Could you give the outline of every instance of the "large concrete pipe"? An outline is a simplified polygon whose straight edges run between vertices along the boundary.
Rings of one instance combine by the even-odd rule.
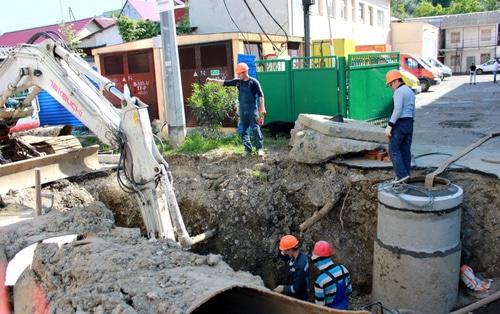
[[[374,246],[373,284],[372,299],[383,303],[386,308],[406,308],[426,313],[448,313],[454,306],[457,300],[458,292],[461,246],[460,239],[461,206],[463,199],[463,189],[443,179],[437,179],[435,187],[423,193],[423,178],[417,178],[408,183],[418,187],[418,189],[409,188],[402,192],[388,188],[379,190],[378,195],[379,204],[378,210],[377,234]]]

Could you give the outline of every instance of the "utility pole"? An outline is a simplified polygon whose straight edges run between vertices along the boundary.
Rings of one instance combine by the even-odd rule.
[[[180,71],[175,21],[174,12],[174,0],[157,0],[160,13],[160,21],[163,56],[164,76],[164,91],[166,104],[165,117],[168,126],[169,142],[173,147],[177,147],[183,142],[186,135],[186,127]]]
[[[310,19],[309,12],[310,6],[315,4],[315,0],[302,0],[304,15],[304,33],[305,57],[309,57],[310,55]]]

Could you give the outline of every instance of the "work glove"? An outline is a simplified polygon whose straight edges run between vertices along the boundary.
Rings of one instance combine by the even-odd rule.
[[[279,293],[283,293],[284,289],[284,286],[282,285],[280,285],[276,287],[273,291]]]
[[[391,137],[392,133],[392,126],[388,125],[385,130],[385,134],[387,137]]]

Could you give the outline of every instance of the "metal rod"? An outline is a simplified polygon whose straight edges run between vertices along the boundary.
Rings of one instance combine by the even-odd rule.
[[[35,168],[35,189],[36,209],[36,215],[39,216],[42,214],[42,201],[41,196],[42,198],[41,191],[41,173],[40,168]]]

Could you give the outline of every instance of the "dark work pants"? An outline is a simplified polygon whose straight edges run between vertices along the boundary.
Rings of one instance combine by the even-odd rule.
[[[411,161],[411,148],[413,129],[413,119],[403,119],[398,120],[394,126],[393,126],[389,144],[389,153],[394,169],[397,178],[400,179],[410,175]]]

